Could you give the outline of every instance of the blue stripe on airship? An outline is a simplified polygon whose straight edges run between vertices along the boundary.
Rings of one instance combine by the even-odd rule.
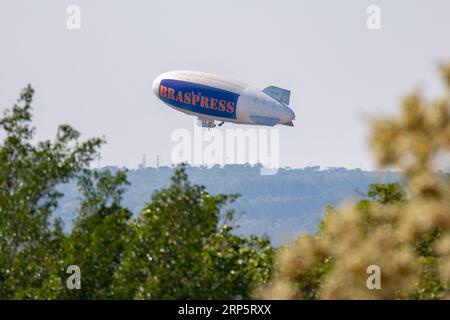
[[[210,116],[223,118],[236,119],[236,107],[239,94],[213,87],[185,81],[169,79],[164,79],[160,81],[159,94],[160,99],[172,106],[197,113]]]

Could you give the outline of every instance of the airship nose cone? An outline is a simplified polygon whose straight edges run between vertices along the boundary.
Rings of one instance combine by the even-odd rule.
[[[152,86],[152,90],[155,95],[155,96],[159,97],[159,91],[160,81],[160,77],[156,78],[153,82]]]

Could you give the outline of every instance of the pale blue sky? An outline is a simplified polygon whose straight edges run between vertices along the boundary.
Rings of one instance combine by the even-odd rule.
[[[367,116],[394,112],[401,97],[414,88],[421,88],[431,96],[442,90],[436,64],[450,58],[450,1],[442,0],[421,1],[401,0],[367,1],[363,0],[265,1],[258,0],[214,1],[209,0],[171,1],[42,0],[38,1],[0,0],[0,110],[11,106],[23,86],[30,82],[36,89],[35,112],[38,139],[52,137],[59,123],[70,123],[82,132],[84,137],[105,135],[108,143],[102,150],[103,164],[136,167],[146,152],[149,164],[154,164],[155,154],[160,154],[162,164],[168,164],[173,143],[169,139],[173,129],[184,127],[192,130],[192,118],[165,107],[152,93],[151,84],[156,75],[168,70],[187,69],[206,71],[238,79],[261,88],[274,84],[291,90],[291,105],[297,116],[294,128],[280,127],[281,146],[280,153],[281,165],[301,167],[311,163],[324,166],[336,166],[373,168],[372,156],[367,146]],[[366,8],[373,3],[381,8],[382,30],[370,32],[366,27]],[[81,7],[82,27],[78,32],[66,29],[66,9],[71,3]]]

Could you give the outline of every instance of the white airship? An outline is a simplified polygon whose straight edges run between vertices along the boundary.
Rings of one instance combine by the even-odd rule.
[[[254,125],[274,126],[278,124],[292,126],[295,115],[289,106],[290,92],[291,91],[273,86],[261,90],[240,82],[204,72],[192,71],[171,71],[160,75],[153,81],[153,93],[166,104],[175,109],[184,113],[198,117],[197,125],[210,128],[215,127],[218,120],[220,126],[225,122]]]

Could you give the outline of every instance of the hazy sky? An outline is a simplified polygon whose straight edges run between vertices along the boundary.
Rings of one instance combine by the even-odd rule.
[[[70,123],[87,137],[104,135],[109,143],[102,148],[103,164],[136,167],[146,152],[149,164],[154,165],[156,153],[160,155],[162,164],[168,164],[173,143],[170,139],[173,129],[184,127],[192,130],[193,118],[168,108],[153,95],[151,85],[154,78],[162,72],[179,69],[201,70],[234,78],[262,88],[272,84],[291,90],[291,105],[296,113],[295,127],[280,127],[281,146],[280,159],[282,165],[300,167],[310,163],[324,166],[373,167],[372,156],[367,146],[367,116],[395,112],[401,97],[414,88],[421,88],[429,95],[438,94],[442,88],[437,68],[438,63],[450,58],[450,0],[320,1],[247,1],[195,1],[154,1],[42,0],[36,1],[0,0],[0,107],[2,111],[13,104],[20,89],[30,82],[36,90],[34,110],[38,139],[53,137],[58,123]],[[366,8],[373,3],[381,8],[381,31],[368,30],[366,26]],[[81,30],[71,31],[66,28],[67,6],[75,4],[81,8]]]

